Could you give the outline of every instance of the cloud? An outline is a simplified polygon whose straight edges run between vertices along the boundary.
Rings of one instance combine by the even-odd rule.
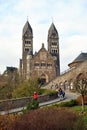
[[[34,48],[34,52],[39,50],[44,42],[46,48],[47,50],[47,40],[48,30],[52,22],[52,19],[58,31],[59,35],[60,56],[61,70],[62,71],[68,68],[68,64],[78,56],[81,51],[83,52],[87,52],[87,37],[87,25],[86,27],[87,21],[87,16],[86,18],[87,12],[87,1],[85,0],[84,1],[80,0],[36,0],[38,1],[32,0],[16,0],[14,1],[10,0],[6,0],[6,2],[3,2],[3,0],[0,0],[0,51],[0,71],[2,72],[4,71],[6,66],[15,66],[19,67],[19,60],[22,56],[22,31],[23,27],[26,22],[28,15],[28,19],[32,27],[34,36],[33,43]]]

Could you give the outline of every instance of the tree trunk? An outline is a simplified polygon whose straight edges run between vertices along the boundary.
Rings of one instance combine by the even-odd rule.
[[[82,95],[82,112],[84,112],[84,95]]]

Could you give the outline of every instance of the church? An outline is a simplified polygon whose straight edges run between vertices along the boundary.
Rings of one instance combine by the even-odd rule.
[[[45,46],[44,48],[44,43],[42,43],[41,49],[37,52],[34,54],[33,53],[33,30],[29,22],[30,21],[27,21],[24,26],[23,28],[22,35],[22,58],[20,60],[19,72],[21,77],[24,79],[28,79],[34,77],[38,77],[36,78],[40,79],[42,84],[50,82],[50,81],[60,75],[60,63],[59,46],[59,37],[58,32],[53,22],[52,23],[48,31],[47,42],[48,49],[46,50]]]

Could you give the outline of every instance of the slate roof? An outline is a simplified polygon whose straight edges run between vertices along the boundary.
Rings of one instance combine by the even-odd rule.
[[[87,60],[87,53],[82,53],[78,56],[77,56],[73,62],[82,62],[86,60]]]
[[[25,25],[24,26],[22,35],[23,34],[24,35],[28,28],[32,34],[33,32],[31,26],[28,21],[27,21]]]

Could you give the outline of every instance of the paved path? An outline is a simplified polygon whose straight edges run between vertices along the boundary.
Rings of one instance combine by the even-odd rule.
[[[68,101],[72,99],[76,99],[79,95],[80,94],[74,93],[66,92],[65,98],[62,100],[60,100],[60,98],[55,99],[50,101],[44,102],[39,104],[40,107],[53,104],[63,102]]]
[[[60,101],[60,98],[57,98],[53,100],[41,103],[39,103],[40,108],[41,107],[53,104],[63,102],[68,101],[72,99],[75,99],[80,95],[75,93],[66,92],[65,99]],[[22,110],[27,108],[25,107],[20,107],[22,108],[18,108],[6,111],[1,111],[0,114],[1,115],[7,114],[17,112],[23,111]]]

